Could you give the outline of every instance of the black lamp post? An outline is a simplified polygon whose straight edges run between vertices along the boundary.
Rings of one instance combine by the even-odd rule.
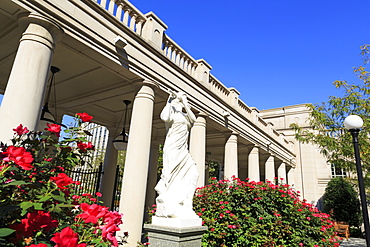
[[[126,106],[124,116],[123,129],[121,133],[113,140],[113,144],[116,149],[120,151],[126,150],[128,141],[128,135],[126,132],[125,125],[126,127],[127,113],[127,109],[129,104],[131,104],[131,101],[127,100],[125,100],[123,101]]]
[[[360,196],[361,200],[362,211],[364,223],[366,239],[367,247],[370,247],[370,234],[369,217],[368,213],[366,197],[364,185],[363,176],[360,157],[358,142],[358,136],[360,129],[363,125],[363,121],[360,116],[354,115],[350,115],[345,119],[344,124],[351,134],[353,138],[353,142],[355,155],[356,164],[358,180]]]

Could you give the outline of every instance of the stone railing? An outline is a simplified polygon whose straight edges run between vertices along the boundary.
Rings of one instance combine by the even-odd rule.
[[[210,75],[209,80],[209,89],[219,97],[225,101],[227,101],[227,99],[230,93],[229,89],[223,84],[215,77],[212,75]]]
[[[129,2],[124,0],[92,0],[94,1],[101,5],[104,9],[108,11],[113,15],[125,25],[132,29],[133,31],[139,35],[141,35],[143,25],[146,20],[147,19],[145,15],[140,12],[136,7]]]
[[[195,78],[195,70],[197,66],[197,61],[193,58],[175,42],[168,36],[164,34],[163,41],[163,51],[165,56],[167,57],[190,75],[194,76]]]
[[[247,112],[245,113],[251,114],[252,112],[252,111],[242,100],[238,99],[238,106],[241,110]]]
[[[245,116],[260,128],[271,135],[269,136],[285,146],[289,146],[289,142],[259,116],[258,109],[251,108],[238,98],[239,94],[234,88],[228,88],[214,76],[210,74],[211,66],[202,59],[196,60],[184,50],[174,41],[170,37],[163,33],[168,27],[152,12],[145,14],[141,13],[136,7],[126,0],[90,0],[99,4],[99,5],[114,16],[126,26],[130,28],[133,32],[155,45],[157,49],[161,50],[166,57],[184,71],[197,80],[215,95],[235,109],[241,114]],[[153,37],[150,33],[154,30],[148,31],[145,25],[147,21],[149,23],[154,20],[157,21],[158,25],[162,28],[163,32]],[[161,40],[158,40],[159,35],[161,36]],[[237,95],[235,97],[235,91]]]

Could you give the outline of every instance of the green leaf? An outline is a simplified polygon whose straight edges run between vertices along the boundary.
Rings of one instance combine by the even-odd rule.
[[[42,206],[44,204],[42,203],[33,203],[33,206],[35,210],[44,210]]]
[[[56,200],[61,202],[65,202],[65,200],[64,196],[58,195],[52,195],[52,198]]]
[[[22,216],[26,214],[27,213],[27,209],[33,206],[33,203],[31,202],[22,202],[20,205],[20,206],[22,210],[21,214]]]
[[[39,201],[41,202],[44,202],[50,199],[52,197],[50,196],[45,196],[41,198],[40,199]]]
[[[18,185],[30,184],[30,183],[23,181],[15,181],[8,183],[2,186],[5,187],[15,185],[20,186]]]
[[[0,237],[4,237],[9,235],[13,233],[14,231],[15,233],[15,230],[8,228],[0,228]]]

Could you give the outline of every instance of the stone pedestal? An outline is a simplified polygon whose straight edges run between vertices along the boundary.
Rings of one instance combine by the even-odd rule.
[[[162,226],[150,224],[145,224],[144,229],[148,232],[149,242],[151,247],[201,247],[201,241],[203,234],[208,228],[205,226],[181,227],[181,228],[174,227]]]

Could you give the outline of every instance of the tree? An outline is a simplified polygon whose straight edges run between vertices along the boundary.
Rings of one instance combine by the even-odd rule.
[[[328,101],[320,104],[310,104],[306,106],[311,110],[309,121],[311,129],[302,128],[296,124],[290,125],[296,132],[296,139],[302,142],[310,142],[318,145],[322,152],[326,157],[329,163],[333,164],[339,168],[344,168],[351,171],[355,170],[354,150],[353,149],[352,138],[349,132],[345,129],[343,124],[344,120],[348,115],[353,114],[359,115],[364,121],[364,125],[359,135],[360,152],[363,168],[366,174],[370,167],[370,142],[369,138],[370,130],[370,123],[369,119],[370,113],[370,74],[363,65],[354,69],[354,72],[361,82],[356,84],[351,84],[346,81],[334,81],[333,84],[337,89],[343,90],[343,97],[330,96]],[[365,57],[365,62],[369,61],[367,57],[369,45],[361,46],[363,56]]]
[[[324,211],[328,213],[331,212],[334,219],[338,221],[343,221],[347,222],[352,226],[358,227],[360,224],[361,215],[360,204],[357,193],[351,184],[341,177],[337,177],[332,179],[328,184],[325,190],[324,199],[324,205],[325,203]]]

